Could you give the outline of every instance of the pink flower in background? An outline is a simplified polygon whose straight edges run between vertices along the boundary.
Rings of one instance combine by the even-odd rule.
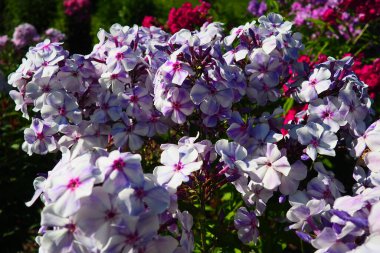
[[[145,16],[142,22],[142,26],[144,27],[148,27],[148,28],[152,26],[160,27],[161,25],[159,21],[158,21],[156,17],[150,16]]]
[[[30,45],[36,42],[40,41],[40,36],[37,32],[36,28],[32,25],[28,23],[23,23],[16,27],[14,32],[13,35],[12,41],[14,44],[16,48],[22,48],[28,45]]]
[[[4,47],[9,40],[8,36],[6,35],[2,35],[4,36],[0,36],[0,48]]]
[[[90,0],[64,0],[64,5],[65,11],[64,11],[66,15],[70,16],[74,16],[79,17],[84,19],[88,17],[90,5],[91,4]]]

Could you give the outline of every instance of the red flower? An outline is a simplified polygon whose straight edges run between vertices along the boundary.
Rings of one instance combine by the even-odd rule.
[[[148,28],[152,26],[161,27],[161,25],[157,19],[156,17],[150,16],[145,16],[142,22],[142,26],[144,27],[148,27]]]
[[[211,6],[208,2],[200,1],[201,4],[193,8],[191,3],[187,2],[183,4],[180,8],[176,9],[177,8],[172,8],[169,13],[168,20],[166,25],[170,32],[174,33],[184,28],[185,29],[193,30],[197,27],[201,26],[206,22],[211,21],[211,17],[207,15]]]

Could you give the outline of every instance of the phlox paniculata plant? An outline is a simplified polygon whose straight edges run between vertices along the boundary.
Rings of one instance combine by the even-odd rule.
[[[279,197],[281,204],[289,200],[290,208],[286,214],[291,229],[320,252],[367,252],[378,245],[379,231],[376,218],[379,214],[380,183],[378,166],[380,157],[379,134],[380,125],[376,122],[372,124],[371,101],[367,93],[367,85],[360,81],[352,70],[352,57],[339,60],[330,58],[310,71],[307,65],[297,61],[302,45],[300,34],[291,32],[292,24],[276,14],[272,14],[238,27],[225,34],[221,23],[206,23],[197,31],[181,30],[171,36],[155,26],[148,28],[115,24],[107,31],[101,29],[98,34],[99,42],[88,55],[69,54],[59,43],[47,40],[30,49],[19,68],[9,76],[9,82],[15,89],[9,93],[25,118],[32,118],[31,126],[24,131],[25,141],[22,147],[29,155],[62,152],[62,158],[52,170],[34,180],[35,194],[28,206],[40,197],[45,206],[41,215],[41,226],[37,240],[41,252],[178,252],[206,251],[216,244],[210,236],[206,206],[220,198],[219,192],[228,186],[239,194],[242,201],[233,207],[233,225],[220,228],[239,237],[242,246],[260,239],[260,220],[266,213],[269,201]],[[356,181],[352,191],[335,177],[334,168],[328,171],[322,163],[326,158],[335,156],[342,149],[356,165],[351,170]],[[301,104],[303,109],[296,115],[299,120],[284,122],[284,100]],[[223,221],[223,209],[218,215]]]

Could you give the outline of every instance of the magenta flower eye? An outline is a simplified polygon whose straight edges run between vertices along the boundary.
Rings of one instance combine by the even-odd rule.
[[[71,179],[68,184],[67,187],[69,189],[73,191],[77,189],[79,186],[81,182],[80,182],[79,178],[73,178],[75,179]]]

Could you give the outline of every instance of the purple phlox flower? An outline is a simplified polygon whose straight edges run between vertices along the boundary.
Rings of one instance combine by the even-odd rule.
[[[139,216],[124,216],[122,221],[116,226],[113,235],[109,239],[107,243],[101,251],[107,253],[116,252],[139,252],[139,248],[143,247],[147,244],[157,235],[157,230],[159,229],[159,225],[158,216],[149,213]]]
[[[238,111],[233,111],[231,117],[229,120],[230,127],[227,129],[227,133],[228,137],[241,144],[242,145],[246,145],[248,141],[250,134],[250,128],[251,130],[253,123],[253,119],[249,119],[245,122]]]
[[[110,133],[110,127],[106,125],[102,124],[103,125],[87,122],[82,121],[80,125],[81,133],[75,136],[76,141],[78,142],[75,148],[72,147],[73,153],[80,153],[84,152],[88,150],[92,150],[95,148],[105,148],[107,145]]]
[[[80,142],[79,141],[83,133],[83,129],[87,127],[88,123],[82,120],[82,124],[76,125],[66,125],[60,126],[59,131],[59,132],[63,134],[61,138],[59,139],[58,143],[60,147],[65,147],[69,148],[72,147],[71,150],[75,150],[78,145]]]
[[[258,226],[259,228],[259,222],[256,216],[253,212],[248,211],[245,207],[240,207],[237,211],[234,218],[234,223],[235,227],[238,231],[238,236],[241,241],[246,244],[253,241],[255,244],[259,235]]]
[[[168,60],[165,64],[161,66],[160,71],[160,73],[164,76],[164,80],[169,83],[173,83],[177,85],[181,85],[188,76],[193,74],[193,72],[191,68],[186,64],[182,62],[175,60]]]
[[[263,15],[266,11],[267,10],[267,6],[265,2],[266,1],[251,0],[248,4],[247,10],[254,16],[259,17]]]
[[[295,60],[299,57],[299,51],[303,49],[304,49],[304,45],[302,43],[302,34],[298,33],[293,33],[295,34],[286,33],[288,34],[280,34],[276,36],[277,42],[280,46],[281,50],[284,54],[284,58],[286,61]]]
[[[287,195],[294,194],[297,190],[298,186],[300,182],[301,181],[306,178],[307,174],[307,169],[306,165],[299,160],[296,161],[296,162],[291,165],[291,170],[290,170],[288,175],[287,176],[283,175],[281,177],[281,183],[279,187],[280,192],[283,194]]]
[[[124,209],[126,209],[127,213],[134,216],[139,215],[147,209],[152,213],[159,214],[165,211],[169,207],[170,201],[170,197],[168,192],[162,187],[155,184],[153,180],[146,177],[144,181],[140,185],[136,185],[131,188],[126,188],[119,192],[118,197],[123,204]]]
[[[91,116],[91,118],[92,122],[99,123],[105,123],[110,120],[115,121],[117,121],[121,116],[121,112],[122,110],[118,101],[117,96],[109,92],[104,93],[106,94],[100,94],[98,98],[99,98],[98,103],[98,107]]]
[[[233,98],[233,92],[231,88],[220,82],[207,83],[204,81],[198,81],[192,88],[190,94],[191,99],[196,105],[200,105],[200,110],[204,113],[208,115],[214,115],[218,112],[220,107],[226,108],[230,108],[232,106]]]
[[[185,123],[186,119],[186,115],[187,116],[191,115],[194,109],[194,105],[191,101],[189,94],[186,89],[178,88],[174,87],[169,90],[167,100],[164,104],[162,108],[162,112],[164,116],[169,117],[167,116],[171,116],[172,121],[176,123],[181,124]]]
[[[265,122],[266,123],[261,123],[250,129],[250,138],[248,144],[246,145],[249,152],[253,155],[258,155],[266,151],[267,147],[267,143],[276,143],[282,139],[283,138],[282,134],[277,133],[270,129],[269,123]]]
[[[344,192],[344,187],[342,190],[343,184],[337,180],[333,180],[323,175],[319,174],[318,177],[316,177],[310,180],[307,186],[307,192],[310,197],[317,199],[323,199],[327,201],[328,203],[332,204],[336,198],[340,197],[341,196],[341,192]]]
[[[148,90],[142,87],[136,86],[136,87],[129,89],[128,89],[123,93],[119,93],[119,98],[123,107],[126,108],[126,111],[129,116],[134,116],[138,114],[152,110],[153,104],[153,99],[150,94]]]
[[[114,141],[114,145],[117,147],[122,147],[127,144],[130,149],[134,151],[140,149],[144,142],[141,136],[146,136],[148,133],[148,127],[146,123],[142,122],[137,122],[132,119],[128,117],[126,113],[122,113],[121,116],[122,122],[114,124],[111,131],[112,137]]]
[[[91,241],[90,239],[85,237],[84,233],[81,228],[77,223],[77,219],[76,216],[72,217],[66,217],[56,213],[54,209],[54,204],[50,204],[44,208],[41,214],[41,227],[55,228],[53,229],[45,230],[44,235],[37,240],[40,246],[40,252],[85,252],[89,251],[85,242]]]
[[[185,250],[185,252],[193,252],[194,248],[194,236],[192,230],[191,230],[193,226],[193,218],[191,214],[187,211],[183,211],[183,212],[178,211],[177,214],[178,220],[180,221],[181,227],[181,233],[182,231],[180,242],[181,248]]]
[[[149,110],[149,111],[136,115],[136,118],[138,122],[146,122],[148,129],[146,136],[148,137],[152,137],[157,134],[160,135],[165,134],[169,130],[169,126],[164,122],[162,114],[159,111],[155,110]]]
[[[246,34],[247,34],[249,28],[255,24],[255,21],[251,22],[253,23],[246,23],[243,27],[242,25],[238,27],[232,29],[229,35],[224,38],[223,42],[228,46],[232,45],[236,38],[240,38],[240,37],[245,35]]]
[[[328,89],[329,89],[331,82],[330,78],[331,76],[331,72],[326,68],[323,67],[319,68],[315,68],[313,72],[310,76],[308,81],[306,81],[302,82],[302,86],[299,94],[303,101],[308,102],[312,101],[318,98],[318,94],[319,94]]]
[[[144,180],[141,164],[141,156],[137,154],[133,154],[128,152],[124,153],[121,153],[117,150],[110,152],[108,157],[100,157],[96,162],[97,166],[101,171],[102,179],[104,180],[103,187],[105,191],[112,194],[117,193],[124,189],[126,186],[133,185],[141,185]]]
[[[167,186],[169,188],[175,189],[184,182],[187,182],[191,173],[200,169],[202,165],[203,161],[196,161],[198,158],[198,152],[193,148],[188,148],[185,146],[181,147],[171,147],[163,151],[161,155],[161,162],[164,166],[157,166],[152,173],[156,176],[158,184]]]
[[[345,85],[345,87],[339,91],[339,100],[342,101],[342,104],[348,112],[346,116],[346,119],[352,131],[355,135],[360,136],[366,129],[366,125],[364,121],[370,110],[363,104],[361,102],[355,94],[353,87],[353,82],[350,82]]]
[[[55,42],[51,42],[47,39],[42,42],[38,43],[35,47],[30,48],[29,52],[29,56],[37,69],[35,75],[39,74],[46,69],[54,68],[53,69],[58,68],[58,63],[62,61],[68,57],[68,51],[64,50],[60,43]]]
[[[159,147],[163,150],[165,150],[171,147],[185,147],[189,149],[195,149],[198,153],[200,155],[205,155],[206,150],[208,145],[200,142],[196,142],[196,141],[199,137],[199,132],[196,133],[198,134],[194,137],[184,136],[179,139],[178,144],[179,145],[173,144],[163,144]]]
[[[57,76],[63,87],[69,92],[83,92],[87,89],[89,84],[86,83],[86,80],[90,77],[91,73],[88,71],[92,71],[88,65],[86,69],[87,63],[81,55],[73,55],[70,59],[65,60],[65,65],[61,67],[59,72],[58,72]]]
[[[250,181],[247,187],[244,187],[244,189],[243,198],[246,204],[251,206],[255,205],[254,213],[259,216],[263,214],[266,208],[266,204],[268,201],[273,195],[273,191],[264,188],[262,184],[255,183],[254,181]]]
[[[321,125],[317,123],[312,122],[308,122],[305,126],[296,129],[296,132],[298,140],[302,145],[306,146],[306,154],[314,161],[316,158],[318,153],[322,155],[335,156],[335,151],[334,149],[337,144],[338,139],[336,135],[332,132],[326,129]]]
[[[232,112],[230,108],[224,108],[220,106],[218,111],[216,114],[212,115],[203,114],[201,115],[204,126],[211,128],[213,128],[217,126],[218,121],[222,121],[227,120],[231,117],[231,114]]]
[[[266,151],[262,156],[258,156],[252,160],[257,164],[257,168],[252,171],[253,176],[251,176],[255,181],[262,182],[264,187],[267,189],[272,190],[279,186],[281,183],[281,175],[289,176],[288,175],[291,169],[291,167],[286,157],[281,153],[276,144],[267,143]]]
[[[284,21],[282,16],[278,14],[272,13],[271,13],[266,16],[261,16],[258,20],[259,24],[260,22],[260,27],[266,28],[266,29],[280,33],[285,33],[289,32],[292,26],[292,23],[288,21]]]
[[[29,82],[26,86],[25,94],[27,98],[33,99],[34,105],[34,111],[40,110],[45,102],[46,105],[46,100],[47,96],[51,93],[59,90],[62,88],[56,77],[49,75],[40,78],[36,78]]]
[[[220,76],[225,80],[228,85],[228,86],[232,88],[234,92],[234,97],[233,102],[238,102],[246,93],[246,86],[247,88],[246,79],[243,70],[239,67],[235,65],[223,65],[220,70]]]
[[[79,124],[81,122],[82,118],[81,112],[78,107],[78,104],[75,97],[67,94],[60,91],[54,91],[46,96],[46,100],[41,109],[41,115],[44,120],[49,121],[53,121],[59,125],[63,125],[67,124],[71,122],[75,124]]]
[[[247,155],[247,150],[242,146],[235,142],[228,142],[228,140],[223,139],[219,140],[215,143],[215,150],[221,157],[220,161],[224,162],[229,168],[229,169],[233,171],[233,170],[237,169],[239,174],[241,174],[241,172],[239,173],[240,169],[243,168],[247,170],[250,168],[255,166],[255,163],[246,164],[245,159],[246,161]]]
[[[86,236],[93,236],[101,245],[105,245],[112,234],[113,230],[113,225],[121,222],[123,216],[123,212],[119,207],[119,199],[113,195],[108,193],[101,187],[94,187],[91,195],[82,199],[81,200],[81,207],[77,214],[79,226],[82,228]]]
[[[308,109],[309,114],[308,122],[313,122],[322,123],[326,129],[331,131],[335,133],[339,130],[341,126],[348,124],[344,117],[348,111],[342,110],[342,105],[336,97],[326,97],[323,99],[317,99],[313,101],[309,104]]]
[[[22,146],[23,150],[30,155],[33,153],[40,154],[47,154],[48,152],[52,152],[57,149],[57,144],[56,140],[54,136],[57,132],[57,127],[54,123],[52,124],[47,123],[37,118],[33,118],[32,121],[31,127],[24,130],[24,137],[25,141]]]
[[[135,68],[139,61],[139,59],[135,52],[129,47],[127,46],[122,46],[124,47],[112,48],[109,52],[109,53],[108,57],[106,61],[108,71],[111,72],[116,68],[126,72],[133,70]]]
[[[340,241],[339,234],[336,233],[333,228],[329,227],[325,227],[317,236],[316,238],[311,241],[312,246],[316,248],[321,252],[330,252],[343,253],[348,252],[351,248],[347,245],[344,242]]]
[[[67,169],[61,170],[53,175],[49,180],[50,185],[47,194],[54,203],[52,207],[56,213],[66,217],[75,213],[80,209],[80,199],[84,197],[89,196],[92,192],[96,176],[101,172],[90,163],[91,155],[88,153],[75,158],[67,165]]]
[[[344,193],[345,191],[344,185],[338,180],[335,178],[335,174],[331,171],[326,170],[322,162],[317,162],[315,163],[314,164],[314,168],[318,173],[318,178],[320,179],[328,185],[329,185],[330,189],[335,189],[330,191],[333,192],[333,194],[336,198],[339,194],[338,192]],[[337,192],[337,193],[334,192],[338,191]]]
[[[226,52],[223,56],[227,64],[231,64],[234,60],[237,62],[241,60],[245,59],[249,52],[248,48],[242,45],[238,45],[237,47],[230,50]]]
[[[279,89],[278,88],[276,83],[271,84],[267,84],[264,80],[260,80],[256,78],[251,81],[247,89],[247,94],[249,98],[255,101],[258,105],[263,106],[265,105],[269,102],[267,101],[274,102],[277,100],[281,97],[281,93]]]
[[[106,72],[102,73],[101,77],[99,80],[99,82],[104,88],[111,89],[113,93],[118,95],[119,93],[124,92],[126,88],[126,84],[131,83],[131,79],[128,73],[124,72],[120,70],[120,66],[118,66],[111,72]]]
[[[330,206],[323,200],[313,199],[304,204],[298,204],[291,207],[288,211],[286,215],[287,219],[295,223],[289,226],[290,229],[298,229],[305,230],[305,226],[309,227],[313,230],[317,229],[315,222],[313,219],[314,216],[318,216],[322,213],[329,210]]]
[[[255,49],[249,57],[252,62],[245,67],[245,72],[249,75],[250,85],[254,79],[258,79],[260,81],[265,83],[269,87],[273,87],[279,84],[279,69],[280,65],[279,58],[268,54],[262,49]]]
[[[22,92],[19,92],[15,90],[11,90],[9,93],[10,96],[14,101],[16,105],[15,106],[15,110],[17,111],[21,111],[24,118],[29,119],[29,116],[27,106],[31,104],[33,104],[33,100],[24,96]]]

